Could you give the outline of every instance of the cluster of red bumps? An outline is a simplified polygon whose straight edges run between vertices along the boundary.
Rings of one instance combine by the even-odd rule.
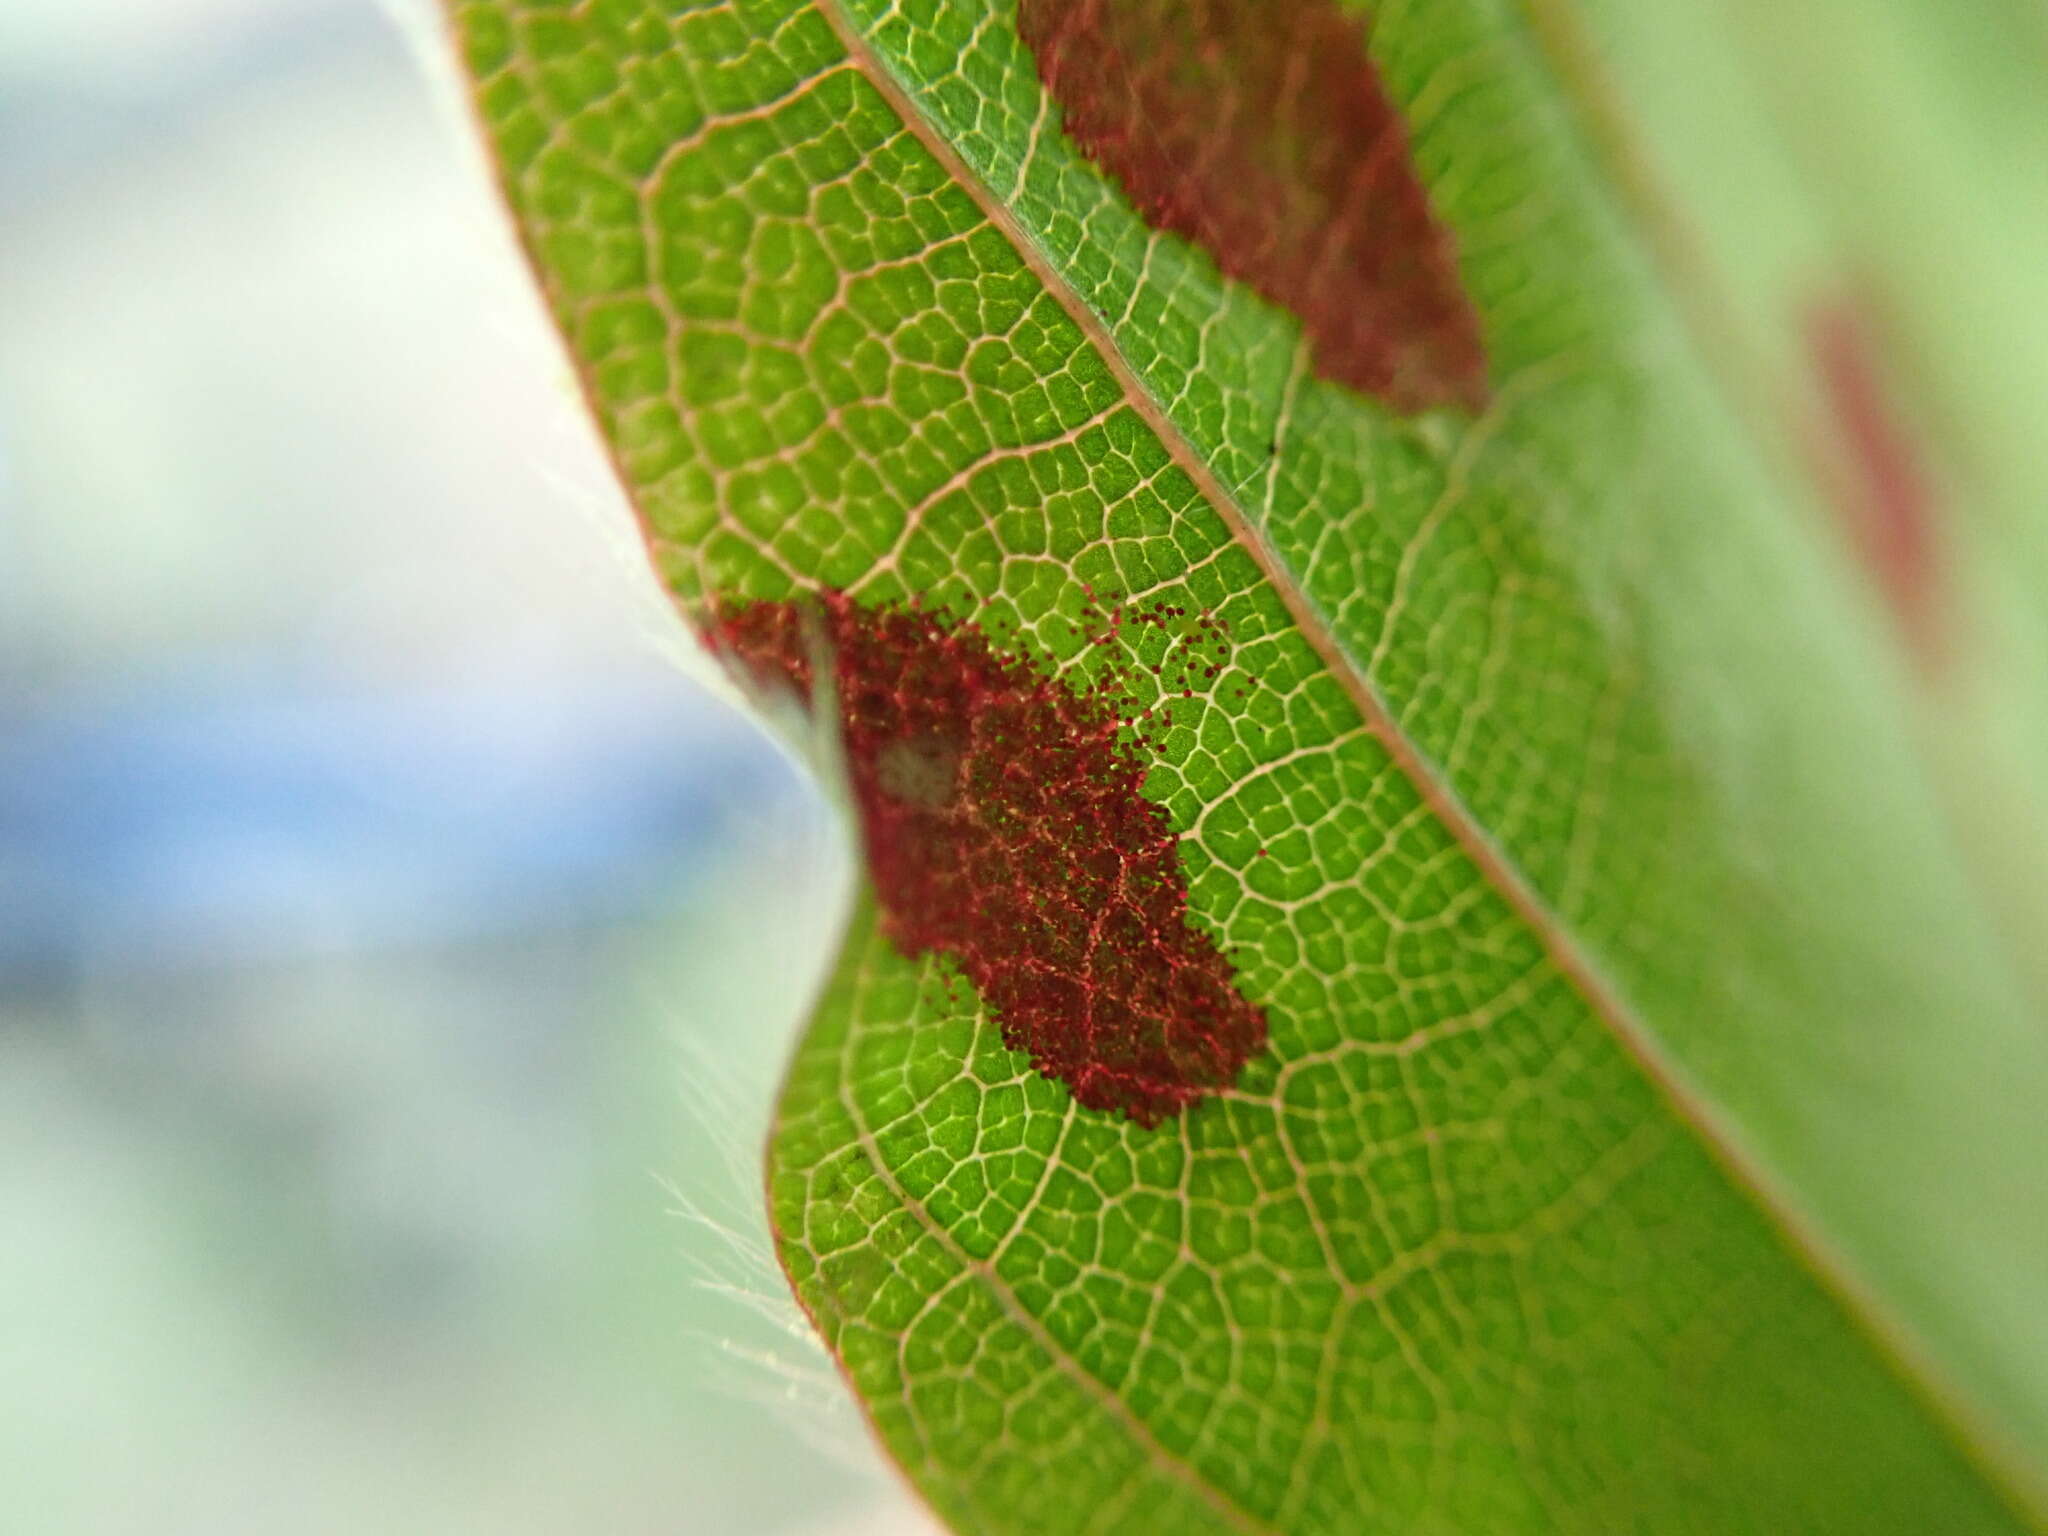
[[[866,607],[829,590],[800,600],[731,604],[712,616],[707,641],[758,682],[836,700],[845,759],[886,934],[904,953],[949,955],[999,1022],[1005,1044],[1069,1087],[1077,1103],[1153,1126],[1209,1091],[1228,1085],[1267,1038],[1264,1014],[1236,990],[1233,966],[1208,933],[1190,923],[1176,837],[1163,810],[1141,792],[1150,712],[1132,712],[1115,667],[1088,691],[1077,691],[1026,656],[1000,650],[980,627],[909,605]],[[1224,658],[1221,623],[1202,614],[1153,670],[1169,691],[1192,697],[1197,679],[1214,678]],[[1181,625],[1188,611],[1163,604],[1140,610],[1113,604],[1082,615],[1093,643],[1120,646],[1135,627]],[[830,666],[829,694],[818,689],[818,667]]]
[[[1365,23],[1336,0],[1019,0],[1018,26],[1073,143],[1114,178],[1149,226],[1186,237],[1207,251],[1223,274],[1244,282],[1299,317],[1319,374],[1408,412],[1449,405],[1478,410],[1488,400],[1487,365],[1478,318],[1463,288],[1450,235],[1435,217],[1415,168],[1407,131],[1372,62]]]

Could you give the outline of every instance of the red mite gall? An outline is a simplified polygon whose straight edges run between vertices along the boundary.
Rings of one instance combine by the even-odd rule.
[[[1078,1104],[1152,1126],[1233,1080],[1268,1038],[1264,1013],[1237,990],[1234,968],[1208,932],[1191,921],[1176,836],[1163,809],[1143,795],[1144,751],[1154,745],[1114,675],[1080,692],[1022,653],[998,647],[981,627],[913,606],[866,607],[830,590],[801,600],[727,604],[707,624],[707,643],[757,681],[813,696],[816,666],[829,658],[846,763],[885,933],[906,955],[949,955],[999,1022],[1004,1043],[1069,1088]],[[1090,598],[1088,636],[1100,645],[1118,640],[1126,625],[1163,627],[1186,610],[1134,612]],[[1221,633],[1221,624],[1202,615],[1203,630]]]

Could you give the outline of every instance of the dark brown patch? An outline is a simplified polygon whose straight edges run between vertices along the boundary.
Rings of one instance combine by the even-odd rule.
[[[1413,167],[1405,127],[1385,94],[1368,54],[1364,24],[1330,0],[1019,0],[1019,29],[1075,143],[1117,180],[1149,225],[1188,237],[1206,249],[1225,274],[1246,283],[1300,317],[1319,373],[1407,412],[1451,404],[1477,410],[1487,399],[1486,361],[1476,316],[1460,283],[1448,234],[1434,219]]]
[[[1117,1111],[1148,1127],[1229,1082],[1267,1039],[1263,1013],[1236,990],[1233,967],[1204,930],[1190,923],[1176,837],[1162,809],[1142,794],[1145,716],[1132,717],[1116,682],[1080,694],[1021,655],[998,649],[981,629],[913,607],[868,608],[828,591],[804,602],[764,601],[726,607],[709,627],[708,642],[755,678],[812,695],[818,661],[828,657],[847,770],[886,935],[906,953],[951,955],[1000,1023],[1004,1040],[1091,1109]],[[1188,697],[1222,627],[1200,615],[1168,650],[1168,685]],[[1092,638],[1113,646],[1134,626],[1176,626],[1190,616],[1160,604],[1147,611],[1110,608]]]

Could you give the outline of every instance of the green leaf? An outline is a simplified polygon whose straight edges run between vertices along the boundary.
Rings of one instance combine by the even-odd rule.
[[[1844,425],[1799,338],[1811,307],[1875,287],[1894,334],[1943,335],[1965,307],[1910,303],[1927,261],[1869,206],[1887,187],[1749,174],[1790,138],[1824,165],[1846,137],[1772,122],[1751,95],[1763,21],[1722,33],[1669,6],[1386,0],[1369,44],[1486,339],[1487,404],[1405,414],[1322,376],[1298,321],[1181,237],[1149,230],[1120,187],[1065,138],[1008,5],[961,0],[452,0],[462,48],[509,203],[666,577],[689,613],[823,587],[970,619],[1085,682],[1105,664],[1072,630],[1097,590],[1214,614],[1230,627],[1234,687],[1172,701],[1137,673],[1135,704],[1165,709],[1144,790],[1174,820],[1193,921],[1219,939],[1272,1036],[1236,1085],[1151,1130],[1076,1103],[1013,1051],[944,956],[901,954],[866,896],[791,1069],[770,1155],[770,1207],[790,1277],[895,1458],[962,1531],[2008,1532],[2046,1509],[2048,1053],[2038,978],[2041,700],[2018,682],[2043,633],[2023,419],[1954,352],[1887,368],[1939,492],[1940,638],[1886,601],[1806,444]],[[1939,189],[1968,271],[2009,273],[1976,186]],[[1842,37],[1910,35],[1919,0],[1853,10],[1829,6]],[[1932,162],[1901,168],[1901,187],[1934,197]]]

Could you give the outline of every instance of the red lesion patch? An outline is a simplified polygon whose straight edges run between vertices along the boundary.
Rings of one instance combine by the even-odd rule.
[[[1150,226],[1185,236],[1205,248],[1224,271],[1300,317],[1319,373],[1406,411],[1451,405],[1479,409],[1487,398],[1486,362],[1478,321],[1458,278],[1450,236],[1435,220],[1413,166],[1406,132],[1369,59],[1364,24],[1331,0],[1019,0],[1019,29],[1075,143],[1116,179]]]
[[[1237,991],[1231,962],[1190,918],[1176,837],[1162,809],[1141,793],[1147,715],[1134,716],[1115,677],[1080,692],[995,643],[979,628],[912,606],[866,607],[829,590],[807,599],[726,605],[707,627],[708,643],[755,679],[813,697],[824,666],[839,711],[844,757],[886,934],[905,953],[950,955],[998,1020],[1005,1044],[1069,1088],[1077,1102],[1151,1126],[1232,1080],[1267,1038],[1264,1014]],[[1186,695],[1213,666],[1221,624],[1165,605],[1093,614],[1095,643],[1115,646],[1136,626],[1193,625],[1168,648],[1166,686]]]
[[[1922,462],[1892,398],[1867,326],[1852,304],[1837,302],[1816,306],[1808,315],[1807,339],[1834,454],[1836,494],[1851,540],[1909,640],[1924,657],[1935,650],[1936,545],[1934,500]]]

